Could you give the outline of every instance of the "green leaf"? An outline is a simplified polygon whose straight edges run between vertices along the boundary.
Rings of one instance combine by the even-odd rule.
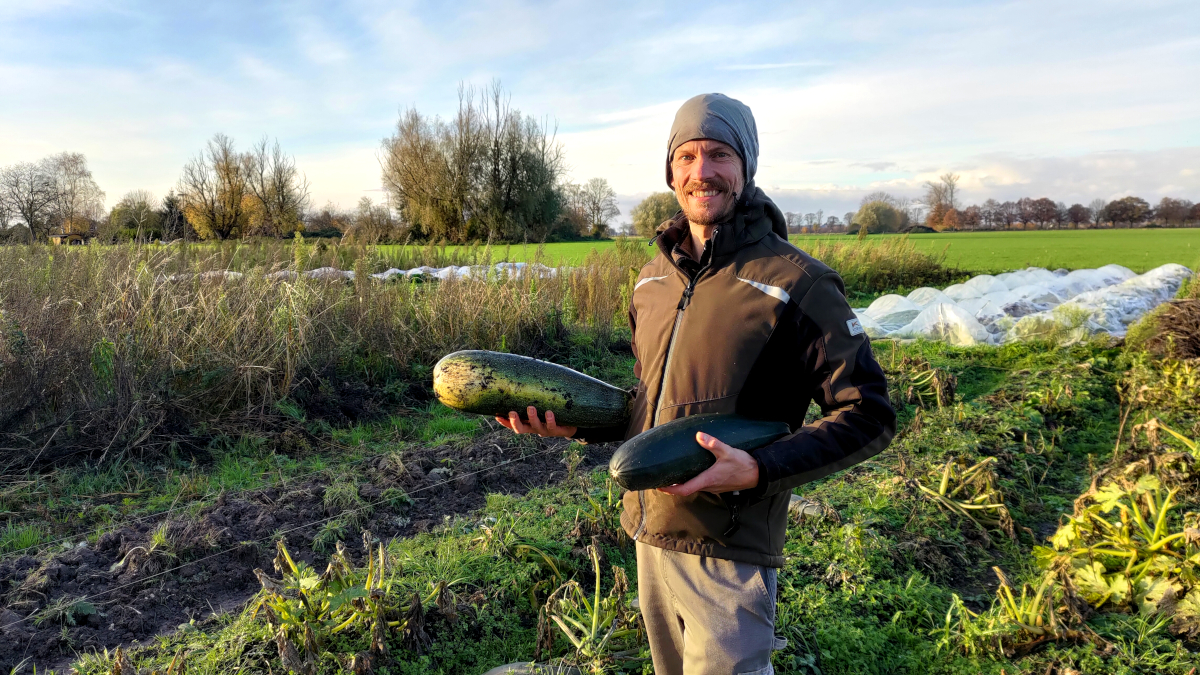
[[[1083,561],[1077,561],[1072,571],[1072,578],[1082,597],[1096,607],[1106,601],[1116,605],[1122,604],[1129,598],[1131,587],[1128,578],[1121,572],[1107,575],[1104,565],[1097,561],[1090,563]]]
[[[1200,586],[1194,587],[1185,597],[1176,604],[1171,630],[1176,634],[1194,639],[1200,635]]]
[[[1060,555],[1053,548],[1041,546],[1034,546],[1032,553],[1038,566],[1043,569],[1048,569]],[[1058,545],[1058,533],[1056,533],[1054,543],[1057,548]]]
[[[1138,479],[1135,490],[1138,495],[1146,492],[1156,491],[1161,488],[1161,483],[1156,475],[1152,474],[1147,474]]]
[[[1177,593],[1181,590],[1181,586],[1162,577],[1145,577],[1136,583],[1134,597],[1140,613],[1144,616],[1150,616],[1158,613],[1158,606],[1164,595],[1169,589],[1174,588]]]
[[[1069,519],[1067,523],[1059,527],[1056,533],[1050,539],[1051,543],[1056,550],[1060,551],[1068,549],[1078,538],[1078,523],[1073,519]]]
[[[328,604],[328,611],[331,613],[335,612],[340,608],[354,599],[368,596],[369,592],[363,588],[355,587],[351,587],[327,598]]]
[[[1100,488],[1094,498],[1096,503],[1100,506],[1101,512],[1106,513],[1112,511],[1129,493],[1120,486],[1114,483],[1109,483]]]

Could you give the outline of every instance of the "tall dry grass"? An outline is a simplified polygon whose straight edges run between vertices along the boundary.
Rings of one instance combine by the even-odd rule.
[[[489,249],[406,249],[405,259],[383,259],[375,248],[283,242],[157,246],[91,246],[70,250],[39,246],[0,246],[0,449],[47,459],[78,449],[99,453],[161,447],[193,434],[240,433],[258,428],[277,415],[285,398],[317,417],[337,422],[364,416],[403,401],[415,385],[424,392],[430,366],[445,353],[465,348],[498,349],[567,361],[582,351],[609,350],[624,319],[636,273],[652,252],[644,244],[625,242],[589,256],[582,265],[547,279],[536,276],[458,279],[429,283],[375,281],[367,274],[384,268],[491,262]],[[821,244],[810,252],[843,272],[850,289],[923,283],[946,276],[944,265],[901,240],[879,244]],[[283,269],[301,271],[324,266],[356,269],[355,282],[313,280],[271,281],[264,275]],[[202,273],[232,269],[245,273],[241,278],[203,277]]]
[[[318,416],[353,416],[390,386],[425,379],[428,367],[448,351],[467,348],[501,349],[544,357],[567,345],[610,340],[635,268],[646,254],[629,244],[590,257],[588,264],[552,277],[457,279],[433,283],[379,282],[366,275],[374,262],[368,249],[353,262],[359,273],[354,283],[303,279],[291,282],[269,281],[264,274],[283,268],[302,270],[333,261],[342,252],[270,245],[149,247],[132,245],[67,251],[45,247],[0,247],[0,302],[4,339],[0,341],[0,434],[8,434],[0,447],[54,446],[53,439],[107,449],[137,447],[188,433],[193,427],[259,419],[275,414],[277,402],[289,398],[316,409]],[[234,267],[245,270],[241,279],[205,278],[200,274]]]
[[[967,275],[964,271],[946,265],[946,251],[936,254],[918,250],[908,236],[862,241],[801,240],[799,244],[806,252],[836,270],[842,277],[849,295],[871,295],[902,288],[915,288],[923,286],[945,287]]]

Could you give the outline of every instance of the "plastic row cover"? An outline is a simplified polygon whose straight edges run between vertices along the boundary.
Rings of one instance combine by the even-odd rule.
[[[983,343],[997,344],[1011,340],[1052,337],[1072,340],[1099,331],[1121,337],[1132,323],[1159,304],[1173,297],[1192,272],[1179,264],[1168,264],[1141,275],[1119,265],[1073,271],[1032,268],[996,275],[982,275],[944,289],[920,288],[905,296],[893,294],[880,297],[867,308],[855,310],[867,334],[873,337],[924,338],[941,340],[960,345]]]

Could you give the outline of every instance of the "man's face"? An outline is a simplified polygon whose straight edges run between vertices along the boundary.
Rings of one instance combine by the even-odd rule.
[[[736,198],[744,189],[744,175],[742,162],[733,148],[726,144],[715,140],[693,140],[678,146],[671,161],[672,185],[684,213],[690,222],[699,225],[715,225],[726,221],[732,216],[736,203]]]

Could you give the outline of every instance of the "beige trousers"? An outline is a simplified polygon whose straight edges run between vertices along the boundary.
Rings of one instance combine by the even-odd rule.
[[[782,649],[787,641],[774,637],[776,576],[774,568],[672,551],[636,543],[639,607],[646,625],[656,675],[774,675],[770,660],[772,649]]]

